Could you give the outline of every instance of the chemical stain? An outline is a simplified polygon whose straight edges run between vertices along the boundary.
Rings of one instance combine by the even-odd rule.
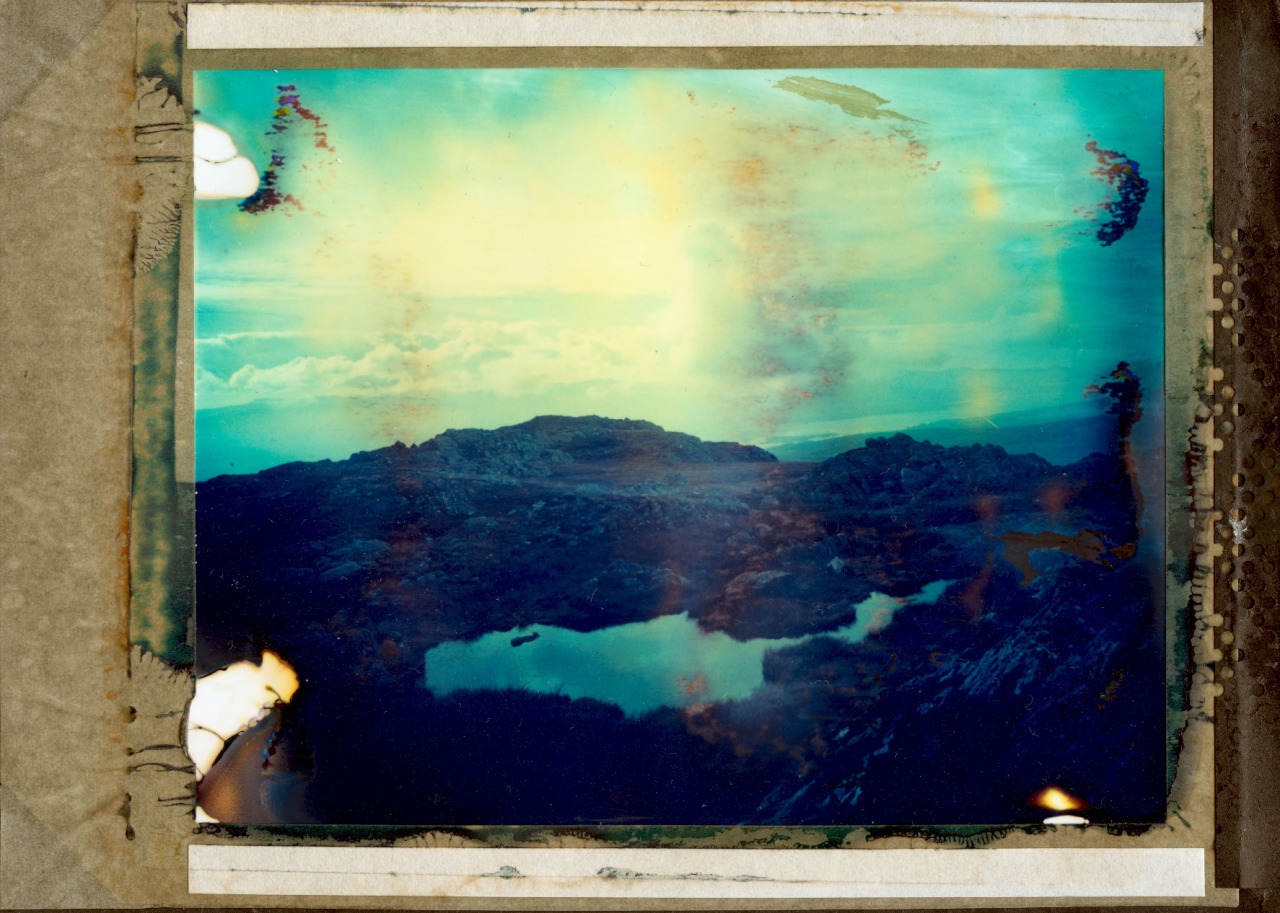
[[[298,674],[273,651],[265,651],[261,664],[248,661],[239,662],[200,678],[196,684],[196,692],[188,710],[186,749],[195,766],[198,780],[208,773],[228,742],[264,719],[275,706],[289,702],[299,686]],[[269,737],[264,743],[269,748],[272,741]]]
[[[1109,548],[1099,534],[1091,530],[1082,530],[1071,536],[1050,531],[1035,533],[1010,531],[995,540],[1004,544],[1004,559],[1024,574],[1021,585],[1027,586],[1041,575],[1031,560],[1030,553],[1037,550],[1056,550],[1109,568],[1115,566],[1116,562],[1132,556],[1136,550],[1132,545],[1122,545],[1115,548]]]
[[[1099,702],[1097,705],[1097,710],[1103,710],[1105,704],[1114,701],[1118,694],[1126,674],[1124,668],[1120,668],[1114,671],[1112,678],[1098,696]]]
[[[295,85],[287,84],[277,86],[276,106],[273,111],[270,127],[266,135],[281,138],[302,120],[312,124],[314,148],[332,153],[334,148],[329,144],[326,129],[328,125],[322,121],[321,117],[302,103]],[[271,149],[271,162],[262,173],[258,190],[239,204],[240,211],[256,214],[277,209],[286,204],[302,210],[302,203],[292,194],[282,192],[278,185],[281,177],[290,160],[282,145]]]
[[[1099,148],[1096,141],[1090,140],[1085,147],[1097,159],[1097,166],[1091,173],[1114,191],[1114,195],[1096,206],[1092,211],[1082,210],[1088,220],[1101,222],[1094,235],[1102,247],[1110,246],[1136,226],[1139,214],[1148,192],[1149,182],[1141,176],[1139,164],[1121,152]]]
[[[924,122],[884,107],[889,101],[873,93],[855,86],[837,83],[812,77],[789,77],[774,84],[776,88],[791,92],[809,100],[819,101],[834,105],[852,117],[871,120],[885,120],[919,124]],[[942,164],[936,161],[929,165],[925,160],[929,149],[917,139],[913,130],[904,126],[889,126],[890,136],[883,140],[894,155],[915,166],[917,174],[935,170]],[[834,137],[827,142],[836,142]]]
[[[282,194],[276,186],[281,172],[285,164],[285,155],[273,152],[271,158],[271,163],[261,175],[259,189],[252,195],[240,203],[239,207],[242,211],[253,214],[275,209],[287,202],[301,210],[303,206],[292,194]]]
[[[1050,811],[1060,812],[1075,811],[1087,809],[1089,805],[1085,800],[1056,785],[1050,785],[1039,791],[1028,799],[1028,804]]]
[[[889,101],[856,86],[837,83],[812,77],[793,77],[775,83],[775,87],[791,92],[807,99],[824,102],[835,105],[850,116],[871,119],[888,119],[921,123],[916,119],[882,107]]]

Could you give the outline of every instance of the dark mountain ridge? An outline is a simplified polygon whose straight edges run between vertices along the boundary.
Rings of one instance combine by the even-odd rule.
[[[337,462],[291,463],[252,475],[218,477],[197,485],[198,673],[272,648],[303,676],[293,724],[315,734],[316,797],[322,820],[411,823],[468,821],[558,823],[652,814],[670,823],[903,821],[937,807],[954,821],[1007,819],[1047,776],[1087,783],[1110,814],[1146,813],[1162,770],[1162,734],[1147,724],[1163,707],[1162,637],[1145,569],[1132,559],[1139,497],[1120,444],[1065,467],[989,444],[946,448],[900,434],[872,440],[820,463],[781,463],[759,448],[703,441],[644,421],[546,416],[495,431],[449,431],[417,446],[394,445]],[[819,636],[765,654],[765,686],[749,698],[629,719],[611,705],[510,690],[437,698],[424,689],[423,654],[437,644],[537,624],[589,631],[681,612],[737,639]],[[852,622],[872,591],[905,598],[938,579],[953,581],[936,605],[905,605],[886,628],[853,645],[824,635]],[[572,743],[581,785],[576,787],[537,759]],[[951,739],[967,725],[983,749],[956,757]],[[683,794],[699,782],[699,807],[686,809]],[[512,637],[512,650],[537,651],[538,641]],[[650,776],[650,759],[659,757],[666,774]],[[943,763],[964,774],[934,776]]]
[[[435,643],[538,622],[588,630],[687,610],[708,630],[724,630],[738,638],[796,636],[849,622],[855,605],[875,590],[904,597],[937,579],[960,577],[991,550],[990,540],[1011,529],[1047,529],[1071,536],[1085,526],[1100,528],[1115,546],[1133,532],[1125,511],[1127,482],[1114,458],[1057,468],[1035,455],[1014,456],[991,444],[947,449],[900,434],[877,440],[818,464],[780,463],[760,448],[704,441],[643,421],[546,416],[495,431],[449,431],[418,446],[394,445],[337,462],[290,463],[250,476],[222,476],[197,485],[201,604],[220,608],[202,614],[203,667],[226,659],[213,645],[239,625],[241,651],[299,635],[269,620],[305,600],[301,614],[332,626],[363,617],[371,643],[388,640],[406,665]]]
[[[667,431],[652,422],[641,420],[543,415],[522,423],[492,430],[468,429],[446,431],[419,445],[398,444],[376,451],[356,453],[351,459],[359,461],[395,458],[396,451],[406,450],[419,461],[442,464],[446,466],[517,475],[546,475],[556,464],[616,461],[640,464],[667,464],[737,462],[777,462],[777,457],[757,447],[730,442],[708,442],[686,433]]]

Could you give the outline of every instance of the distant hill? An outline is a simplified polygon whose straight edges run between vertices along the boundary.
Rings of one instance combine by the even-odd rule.
[[[709,442],[685,433],[667,431],[651,422],[641,420],[543,415],[520,424],[492,430],[451,429],[423,443],[406,448],[422,459],[438,460],[449,465],[472,464],[486,469],[522,474],[537,465],[561,463],[592,463],[606,461],[666,464],[738,462],[777,462],[777,457],[758,447],[731,442]],[[367,459],[381,451],[356,454],[353,459]]]
[[[338,400],[321,398],[313,410],[291,411],[259,403],[196,412],[197,480],[202,481],[224,475],[249,475],[283,465],[334,460],[338,454],[354,454],[360,459],[371,459],[371,455],[402,448],[418,455],[420,460],[435,460],[452,466],[473,462],[494,471],[520,472],[520,467],[558,461],[590,463],[623,453],[635,462],[650,459],[663,463],[775,461],[769,452],[750,445],[705,441],[687,433],[669,432],[649,421],[595,417],[540,416],[520,424],[494,429],[451,429],[417,445],[395,445],[370,451],[359,451],[360,442],[374,434],[369,428],[350,432],[346,440],[336,440],[334,427],[345,428]],[[229,437],[226,429],[234,429],[236,438]]]
[[[995,416],[990,420],[947,420],[901,429],[913,438],[942,446],[995,445],[1012,454],[1035,454],[1057,465],[1068,465],[1104,448],[1115,432],[1114,419],[1104,414],[1056,418],[1033,412],[1016,412]],[[781,460],[813,462],[825,460],[861,446],[868,440],[886,436],[885,431],[806,440],[796,439],[768,444],[768,449]]]

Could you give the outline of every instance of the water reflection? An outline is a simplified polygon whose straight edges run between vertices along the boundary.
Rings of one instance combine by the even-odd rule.
[[[534,625],[488,634],[474,641],[444,643],[426,652],[426,685],[438,696],[461,690],[518,689],[606,701],[621,707],[629,716],[640,716],[664,706],[683,708],[699,703],[746,698],[763,684],[763,658],[768,651],[793,646],[817,636],[830,636],[855,644],[890,623],[895,612],[906,604],[935,604],[951,581],[942,580],[929,584],[913,596],[898,599],[876,592],[857,606],[856,621],[836,630],[792,638],[737,640],[722,632],[704,632],[695,620],[683,613],[586,632],[546,625]]]

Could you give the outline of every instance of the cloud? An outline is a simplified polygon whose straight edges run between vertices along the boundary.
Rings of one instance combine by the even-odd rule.
[[[244,340],[300,339],[313,336],[316,334],[293,330],[282,330],[278,331],[244,331],[218,334],[213,336],[203,336],[196,339],[197,345],[225,346],[231,343]],[[340,335],[335,331],[333,335]]]
[[[444,320],[430,331],[365,336],[363,351],[317,353],[319,344],[299,347],[310,352],[276,364],[225,362],[224,368],[204,356],[197,377],[197,401],[201,411],[256,402],[302,403],[317,397],[334,397],[371,408],[377,403],[410,402],[429,404],[438,420],[454,422],[461,404],[469,404],[464,421],[484,426],[520,422],[538,411],[580,414],[642,415],[665,426],[728,439],[759,435],[775,425],[784,412],[827,392],[802,371],[778,359],[768,363],[749,353],[734,370],[724,370],[724,362],[686,344],[677,308],[654,312],[649,322],[600,330],[546,321]]]
[[[259,177],[257,168],[249,159],[239,154],[235,144],[229,134],[207,123],[195,121],[193,139],[195,198],[208,200],[221,199],[240,199],[250,196],[259,188]]]
[[[419,394],[460,394],[481,392],[504,396],[522,396],[559,386],[585,384],[631,385],[660,382],[679,355],[664,339],[659,327],[635,326],[610,331],[572,329],[548,322],[528,321],[506,323],[449,319],[433,332],[434,338],[414,333],[370,339],[371,347],[359,355],[337,354],[320,357],[305,355],[268,368],[246,363],[225,378],[206,371],[197,376],[204,409],[258,398],[297,397],[321,395],[384,396]]]

